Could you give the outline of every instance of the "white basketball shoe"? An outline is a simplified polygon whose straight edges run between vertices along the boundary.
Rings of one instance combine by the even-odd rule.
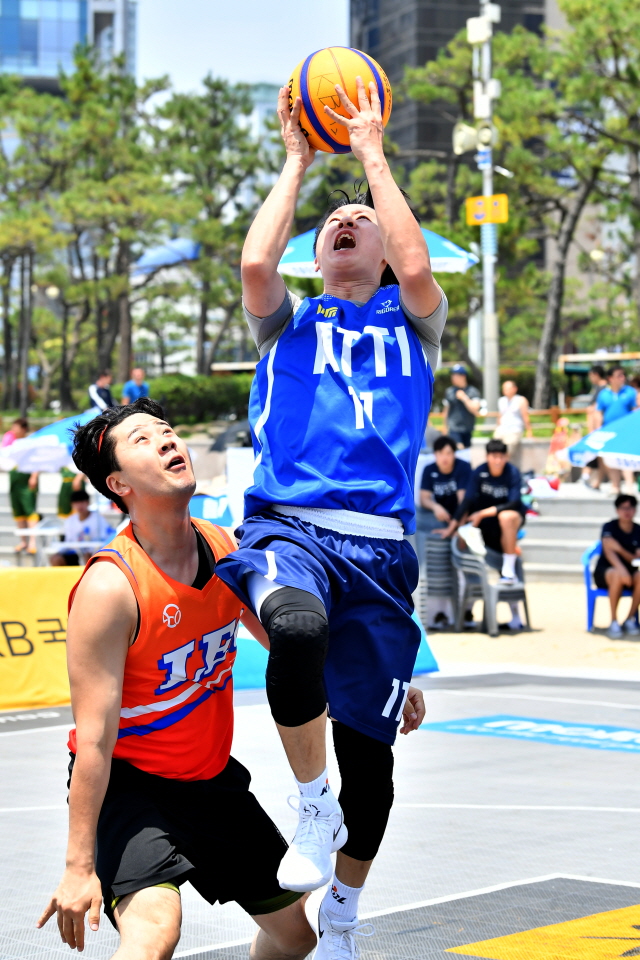
[[[320,798],[289,797],[289,805],[296,809],[290,800],[298,800],[298,808],[299,821],[293,840],[278,869],[277,878],[281,888],[299,892],[307,892],[320,888],[330,881],[333,871],[331,854],[338,850],[346,843],[348,835],[341,808],[337,800],[330,791]]]
[[[350,922],[339,922],[330,919],[321,907],[319,911],[318,922],[318,944],[312,960],[356,960],[360,955],[359,947],[355,937],[369,937],[374,935],[374,927],[370,924],[360,924],[357,918]],[[369,932],[365,932],[365,928],[370,928]]]

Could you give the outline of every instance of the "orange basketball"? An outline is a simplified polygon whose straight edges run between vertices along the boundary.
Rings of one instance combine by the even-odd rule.
[[[371,80],[376,84],[380,100],[383,125],[387,124],[392,108],[392,92],[388,78],[378,63],[362,51],[345,47],[330,47],[314,52],[296,67],[289,82],[289,102],[291,108],[298,95],[302,101],[300,125],[311,146],[322,151],[332,153],[347,153],[351,151],[347,128],[334,121],[324,110],[325,104],[344,117],[350,116],[342,106],[335,89],[336,84],[340,84],[354,104],[358,104],[356,77],[361,76],[368,93]]]

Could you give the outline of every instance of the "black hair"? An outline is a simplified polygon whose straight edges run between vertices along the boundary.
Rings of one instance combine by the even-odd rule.
[[[596,364],[591,366],[589,372],[595,374],[601,378],[601,379],[605,379],[606,375],[605,373],[605,369],[601,364]]]
[[[495,438],[491,438],[486,445],[486,454],[497,453],[506,454],[508,450],[507,446],[502,440]]]
[[[434,441],[433,446],[434,453],[439,451],[443,449],[447,446],[451,447],[455,454],[457,447],[455,442],[453,438],[447,435],[440,436]]]
[[[363,188],[366,181],[354,181],[354,195],[351,199],[347,192],[339,188],[329,195],[327,208],[315,227],[313,251],[315,257],[317,242],[321,231],[329,218],[336,210],[343,206],[357,204],[375,209],[373,197],[368,184],[365,192]],[[398,285],[398,281],[392,268],[387,264],[381,275],[380,285],[385,286],[393,284]],[[410,206],[410,198],[403,189],[399,188],[417,222],[421,222]]]
[[[29,429],[28,419],[20,417],[12,420],[12,425],[17,425],[26,431]]]
[[[94,488],[117,505],[121,511],[128,515],[128,510],[123,500],[109,489],[106,482],[108,475],[120,469],[115,453],[115,442],[110,429],[132,415],[143,413],[159,419],[166,419],[162,406],[151,398],[141,398],[130,404],[108,408],[86,424],[76,429],[74,436],[73,460],[80,472],[85,474]]]
[[[615,509],[617,509],[625,503],[629,503],[635,509],[638,503],[637,499],[634,495],[628,494],[619,494],[616,498],[614,502]]]
[[[89,501],[89,494],[84,490],[80,489],[72,492],[70,496],[70,503],[80,502],[84,502]]]
[[[608,370],[606,376],[611,377],[615,372],[620,371],[625,372],[624,367],[620,364],[613,364]]]
[[[104,377],[108,377],[112,376],[111,370],[109,369],[104,369],[99,372],[97,378],[96,376],[96,380],[100,379]]]

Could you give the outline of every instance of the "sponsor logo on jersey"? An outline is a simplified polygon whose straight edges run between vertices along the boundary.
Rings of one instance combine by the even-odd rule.
[[[329,319],[334,318],[337,314],[338,310],[338,306],[323,308],[321,304],[318,304],[318,308],[317,312],[322,315]]]
[[[182,616],[180,608],[174,604],[169,604],[164,608],[162,616],[163,622],[168,628],[173,628],[177,627],[181,620],[181,616]]]
[[[381,307],[375,311],[377,315],[378,314],[382,314],[390,312],[396,312],[400,310],[400,305],[392,306],[392,300],[386,300],[381,303]]]

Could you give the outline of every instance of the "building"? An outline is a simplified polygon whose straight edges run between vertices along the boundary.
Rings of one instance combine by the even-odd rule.
[[[373,56],[382,65],[393,86],[402,82],[405,66],[418,67],[436,58],[438,52],[461,30],[465,28],[467,19],[479,15],[479,0],[350,0],[350,45]],[[390,135],[410,159],[413,151],[451,152],[452,123],[442,116],[435,105],[425,105],[396,98],[389,126]],[[518,23],[533,31],[540,31],[545,21],[556,27],[558,17],[556,0],[499,0],[502,12],[500,29],[508,32]],[[426,154],[417,153],[416,159]]]
[[[128,72],[135,73],[136,3],[132,0],[0,0],[0,72],[19,75],[38,89],[55,91],[59,88],[57,78],[60,69],[71,71],[73,64],[73,52],[77,44],[88,42],[97,46],[103,58],[109,61],[114,55],[125,53]]]

